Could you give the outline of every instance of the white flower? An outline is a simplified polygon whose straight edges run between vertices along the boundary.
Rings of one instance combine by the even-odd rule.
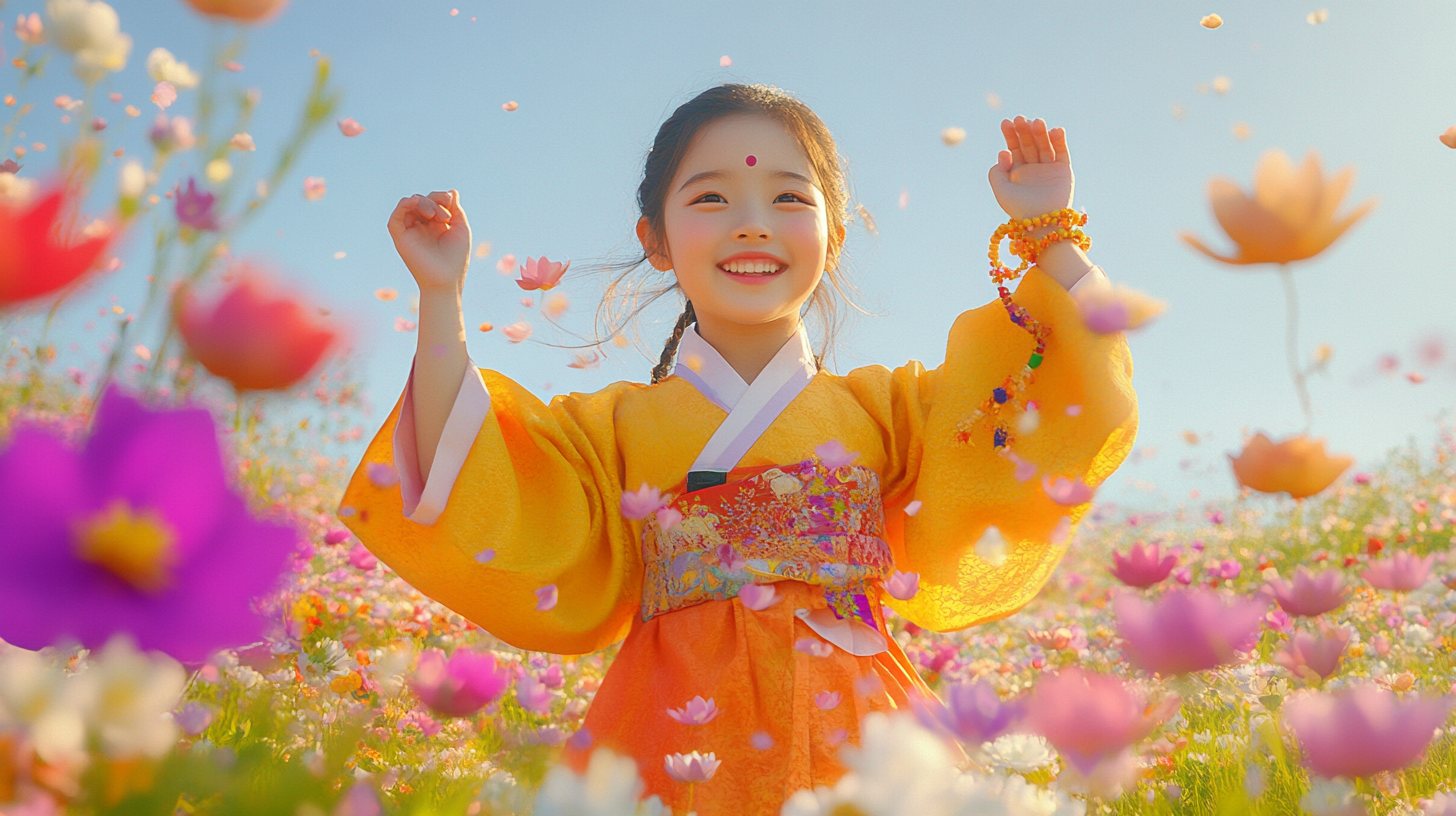
[[[103,649],[76,678],[90,686],[88,720],[100,737],[103,748],[109,756],[121,758],[139,756],[160,758],[174,747],[181,732],[169,713],[179,705],[186,682],[186,671],[176,660],[160,652],[139,653],[129,635],[121,634],[112,637]]]
[[[1356,792],[1352,783],[1343,779],[1326,779],[1312,776],[1310,780],[1311,785],[1310,790],[1301,797],[1300,804],[1301,809],[1315,816],[1323,814],[1341,814],[1351,811],[1353,806],[1360,806],[1363,813],[1363,808],[1355,797]]]
[[[120,172],[119,193],[122,199],[138,199],[145,190],[147,185],[147,175],[141,163],[136,160],[131,160],[124,164]]]
[[[326,685],[335,678],[348,674],[355,668],[355,662],[352,657],[339,641],[332,639],[325,639],[318,644],[313,655],[302,652],[298,653],[297,662],[299,671],[307,682],[316,686]]]
[[[534,815],[542,816],[660,816],[665,810],[656,796],[639,803],[644,787],[635,762],[627,757],[619,756],[608,749],[600,748],[592,753],[585,775],[578,775],[561,765],[551,768],[537,793]]]
[[[974,546],[974,551],[976,555],[993,566],[1000,566],[1005,562],[1007,555],[1007,542],[996,526],[992,525],[987,527],[983,534]]]
[[[19,176],[13,173],[0,173],[0,204],[6,204],[15,207],[25,207],[35,196],[39,187],[36,180]]]
[[[1419,647],[1428,645],[1432,640],[1434,636],[1428,628],[1422,625],[1413,623],[1408,625],[1405,630],[1404,639],[1407,645]]]
[[[83,759],[85,755],[85,690],[58,666],[37,653],[15,647],[0,647],[0,705],[0,726],[25,726],[40,758],[48,762]]]
[[[989,743],[983,744],[983,751],[993,765],[1004,767],[1019,773],[1029,773],[1056,762],[1056,755],[1044,738],[1038,735],[1013,733],[1004,735]]]
[[[73,71],[83,82],[96,83],[109,72],[116,72],[124,69],[132,44],[132,37],[119,31],[119,18],[113,8],[100,0],[47,0],[46,12],[50,22],[47,28],[55,45],[74,57]]]
[[[148,73],[154,81],[160,82],[165,81],[180,89],[192,88],[198,85],[200,78],[186,63],[178,61],[167,48],[157,47],[149,54],[146,64]]]

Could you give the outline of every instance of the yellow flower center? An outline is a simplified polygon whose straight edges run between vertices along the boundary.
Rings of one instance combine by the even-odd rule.
[[[862,809],[853,804],[847,803],[841,803],[830,812],[830,816],[868,816]]]
[[[156,594],[171,585],[171,570],[175,560],[175,533],[160,515],[150,510],[134,511],[124,500],[116,499],[102,512],[78,524],[75,531],[76,555],[83,560],[101,566],[142,592]]]

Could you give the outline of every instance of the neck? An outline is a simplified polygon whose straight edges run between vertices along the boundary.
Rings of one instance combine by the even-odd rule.
[[[782,318],[763,324],[741,324],[702,314],[697,315],[697,330],[699,335],[715,349],[746,383],[751,384],[799,328],[800,318],[796,312]]]

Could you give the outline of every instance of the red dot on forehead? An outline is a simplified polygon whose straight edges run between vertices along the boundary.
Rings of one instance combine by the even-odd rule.
[[[755,156],[751,155],[746,157],[746,164],[751,167],[755,165],[757,160]]]

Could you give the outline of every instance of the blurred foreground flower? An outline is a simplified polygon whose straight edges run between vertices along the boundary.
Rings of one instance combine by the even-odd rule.
[[[1083,288],[1075,297],[1082,320],[1090,331],[1100,334],[1110,334],[1138,329],[1155,317],[1166,311],[1166,303],[1121,285],[1113,286],[1102,285]]]
[[[47,0],[46,12],[49,23],[46,28],[51,40],[62,50],[72,55],[74,75],[89,84],[101,81],[107,73],[120,71],[124,68],[133,42],[130,36],[120,32],[119,17],[113,8],[101,0]]]
[[[502,695],[510,683],[510,671],[497,666],[494,654],[478,653],[466,648],[457,648],[447,661],[444,652],[437,648],[428,648],[422,652],[414,676],[410,682],[412,688],[425,704],[438,714],[449,717],[464,717],[475,713]]]
[[[1296,569],[1292,583],[1277,577],[1270,580],[1268,585],[1279,607],[1292,616],[1314,617],[1334,610],[1343,605],[1349,593],[1349,589],[1344,583],[1343,575],[1337,569],[1328,569],[1315,576],[1305,566],[1301,565]]]
[[[1295,633],[1286,648],[1272,656],[1274,661],[1298,677],[1314,684],[1333,675],[1338,667],[1351,635],[1347,628],[1324,625],[1318,637],[1306,632]]]
[[[0,456],[0,571],[0,638],[24,648],[39,649],[69,637],[94,650],[118,632],[130,633],[143,648],[161,650],[182,661],[202,661],[215,650],[258,640],[264,623],[250,608],[251,599],[272,589],[296,540],[292,528],[252,518],[243,499],[229,490],[214,422],[203,408],[151,411],[113,385],[103,394],[95,417],[95,428],[83,451],[73,451],[52,435],[21,423]]]
[[[1317,153],[1311,151],[1297,170],[1283,151],[1271,150],[1263,154],[1255,171],[1253,196],[1247,195],[1232,182],[1221,177],[1210,180],[1208,191],[1210,202],[1220,226],[1236,245],[1237,253],[1231,257],[1220,255],[1210,249],[1192,234],[1182,233],[1183,240],[1210,257],[1227,264],[1284,263],[1306,259],[1320,253],[1372,208],[1375,202],[1372,198],[1339,218],[1334,217],[1353,178],[1354,168],[1346,168],[1329,180],[1324,179]]]
[[[620,756],[605,748],[597,748],[592,754],[584,775],[577,775],[564,765],[554,766],[547,774],[537,792],[533,813],[537,816],[655,816],[671,816],[671,811],[665,808],[656,795],[640,800],[645,787],[632,758]]]
[[[1150,587],[1166,579],[1178,562],[1178,556],[1171,554],[1163,555],[1158,544],[1147,545],[1141,542],[1134,542],[1126,557],[1114,550],[1113,555],[1114,566],[1109,572],[1125,585],[1140,588]]]
[[[1370,562],[1362,577],[1373,586],[1380,589],[1405,592],[1417,589],[1428,580],[1435,558],[1435,553],[1422,558],[1408,551],[1403,550],[1394,553],[1391,557]]]
[[[1417,760],[1447,717],[1454,703],[1450,696],[1400,699],[1392,692],[1366,683],[1330,693],[1301,692],[1291,696],[1282,708],[1284,718],[1300,739],[1311,771],[1323,777],[1361,777],[1404,768]]]
[[[1312,439],[1303,435],[1295,435],[1274,444],[1262,431],[1248,441],[1239,457],[1229,456],[1233,470],[1239,484],[1264,493],[1287,492],[1292,498],[1301,499],[1320,493],[1354,463],[1351,457],[1340,455],[1331,456],[1326,453],[1324,440]]]
[[[1027,703],[1027,724],[1030,730],[1043,736],[1084,776],[1092,776],[1100,763],[1117,761],[1122,754],[1174,713],[1182,702],[1174,695],[1154,705],[1146,705],[1116,676],[1092,673],[1072,667],[1039,679]]]
[[[110,242],[110,235],[90,237],[75,243],[62,241],[58,219],[61,211],[72,203],[72,191],[60,187],[47,193],[27,207],[14,207],[0,200],[0,310],[32,299],[51,294],[71,284],[93,269]]]
[[[207,15],[221,17],[242,23],[260,22],[276,14],[287,4],[287,0],[186,0],[186,2],[196,10]]]
[[[1261,620],[1266,610],[1264,604],[1247,598],[1235,598],[1227,604],[1214,591],[1174,589],[1168,591],[1155,602],[1145,601],[1130,593],[1119,594],[1113,601],[1119,635],[1126,640],[1124,653],[1132,663],[1142,670],[1168,676],[1206,670],[1233,662],[1236,658],[1235,652],[1249,650],[1257,640]]]
[[[922,724],[933,730],[943,731],[972,746],[995,740],[1018,724],[1025,712],[1020,701],[1003,702],[993,686],[988,681],[979,679],[973,682],[953,684],[943,692],[945,704],[933,699],[912,698],[913,707]]]
[[[222,227],[217,220],[215,205],[216,198],[213,194],[197,190],[195,178],[189,177],[186,191],[182,190],[180,184],[174,187],[174,211],[179,224],[201,231],[217,231]]]
[[[229,381],[241,392],[282,389],[298,383],[314,369],[339,336],[332,326],[318,324],[310,314],[314,310],[302,301],[273,293],[271,282],[252,266],[240,263],[229,270],[235,281],[216,303],[207,309],[197,304],[189,285],[179,286],[173,298],[178,329],[191,353],[210,373]]]

